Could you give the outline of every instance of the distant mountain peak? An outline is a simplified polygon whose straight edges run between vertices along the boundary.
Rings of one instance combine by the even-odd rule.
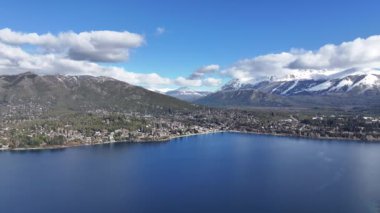
[[[240,89],[243,85],[247,84],[242,81],[236,78],[237,79],[233,79],[226,83],[221,89],[222,90],[235,90]]]
[[[212,92],[204,91],[198,91],[191,89],[187,87],[180,87],[180,88],[173,90],[172,90],[165,92],[165,94],[176,98],[182,100],[190,102],[194,101],[198,99],[206,96]]]

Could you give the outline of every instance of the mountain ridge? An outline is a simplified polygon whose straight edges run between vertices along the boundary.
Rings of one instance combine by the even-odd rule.
[[[324,107],[328,106],[343,107],[374,107],[380,105],[380,71],[377,69],[350,69],[324,77],[326,78],[306,79],[280,80],[268,80],[252,83],[242,82],[236,79],[232,80],[225,85],[217,92],[200,99],[195,103],[215,106],[221,105],[224,106],[240,106],[244,107],[255,106],[284,106],[289,107],[293,106],[302,107]]]
[[[186,102],[161,94],[150,91],[141,87],[132,85],[123,81],[107,77],[98,77],[86,75],[71,76],[61,75],[38,75],[30,72],[13,75],[0,75],[0,105],[4,106],[9,105],[26,105],[31,103],[50,109],[58,109],[56,108],[69,109],[75,111],[83,111],[103,109],[110,111],[133,111],[181,109],[189,109],[195,107]]]

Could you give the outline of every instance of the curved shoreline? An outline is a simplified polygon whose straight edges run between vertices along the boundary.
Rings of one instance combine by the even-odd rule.
[[[169,142],[176,139],[194,136],[211,134],[222,133],[236,133],[243,134],[266,135],[271,136],[288,137],[319,140],[325,140],[329,141],[333,140],[342,141],[344,140],[352,142],[373,143],[380,143],[380,140],[374,140],[372,141],[356,139],[339,137],[315,137],[295,135],[290,134],[268,133],[255,132],[251,132],[232,130],[218,130],[216,131],[212,131],[199,133],[195,133],[183,135],[174,135],[167,138],[158,139],[150,140],[144,140],[122,141],[113,141],[115,142],[108,141],[100,143],[86,144],[73,144],[58,146],[33,147],[19,148],[12,149],[8,148],[4,149],[0,149],[0,151],[29,151],[50,150],[54,150],[70,148],[79,147],[92,146],[108,144],[123,143],[156,143]]]

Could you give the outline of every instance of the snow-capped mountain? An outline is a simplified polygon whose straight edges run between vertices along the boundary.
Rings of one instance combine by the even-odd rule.
[[[361,94],[370,91],[380,91],[380,70],[376,69],[350,69],[318,79],[299,79],[295,78],[291,80],[269,80],[251,84],[249,83],[243,83],[236,79],[222,87],[222,91],[241,90],[257,90],[266,93],[286,96],[295,95],[308,95],[323,94],[323,95],[335,93],[352,93]]]
[[[310,106],[329,105],[333,106],[348,105],[353,106],[365,104],[380,106],[380,69],[360,69],[356,68],[346,70],[323,76],[318,76],[318,78],[304,78],[304,76],[293,76],[290,78],[272,79],[251,83],[242,82],[236,79],[232,80],[215,93],[209,95],[196,101],[198,103],[212,105],[223,105],[234,106],[238,105],[249,106],[255,105],[256,106],[303,106],[307,105]]]
[[[202,91],[198,91],[192,90],[186,87],[182,87],[175,90],[173,90],[163,93],[165,94],[176,98],[182,100],[186,101],[191,102],[206,96],[212,92]]]

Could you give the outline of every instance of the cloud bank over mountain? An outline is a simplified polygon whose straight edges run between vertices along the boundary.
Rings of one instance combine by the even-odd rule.
[[[74,32],[62,32],[56,35],[49,33],[44,34],[17,32],[8,28],[0,29],[0,74],[15,74],[30,71],[39,74],[45,75],[49,74],[80,75],[106,76],[115,78],[132,84],[149,87],[156,87],[169,86],[173,87],[190,86],[215,86],[221,81],[211,78],[204,78],[190,79],[183,77],[178,77],[174,79],[163,77],[156,73],[147,73],[130,72],[119,66],[115,66],[114,63],[127,61],[131,50],[139,47],[146,43],[144,36],[126,31],[121,32],[115,31],[92,31],[76,33]]]
[[[202,86],[209,87],[215,87],[220,86],[222,82],[221,79],[210,77],[210,75],[215,74],[219,75],[218,70],[219,72],[220,66],[215,64],[210,64],[212,65],[207,65],[197,69],[192,74],[185,78],[186,77],[178,77],[176,80],[177,84],[190,87],[198,87]]]
[[[270,77],[281,78],[292,75],[302,78],[316,78],[346,69],[363,67],[370,68],[376,68],[380,67],[380,35],[376,35],[364,39],[358,38],[352,41],[342,43],[338,45],[330,44],[325,45],[315,51],[300,49],[293,49],[288,52],[258,56],[254,58],[241,60],[229,67],[223,70],[222,73],[233,78],[239,79],[243,81],[257,81],[270,78]]]
[[[117,63],[128,62],[131,51],[145,45],[147,41],[143,35],[126,31],[107,31],[63,32],[56,34],[47,33],[43,34],[18,32],[8,28],[0,29],[0,74],[14,74],[30,71],[39,74],[88,75],[112,77],[133,84],[155,89],[183,87],[203,87],[214,88],[222,85],[222,78],[231,78],[238,79],[244,82],[251,82],[270,79],[297,78],[320,78],[349,68],[380,68],[380,35],[357,39],[337,45],[327,44],[316,50],[295,49],[285,52],[263,55],[252,58],[241,60],[225,68],[221,68],[218,64],[211,64],[200,67],[187,76],[177,76],[172,78],[164,77],[157,73],[136,72],[128,71]],[[164,27],[160,32],[164,33]]]

